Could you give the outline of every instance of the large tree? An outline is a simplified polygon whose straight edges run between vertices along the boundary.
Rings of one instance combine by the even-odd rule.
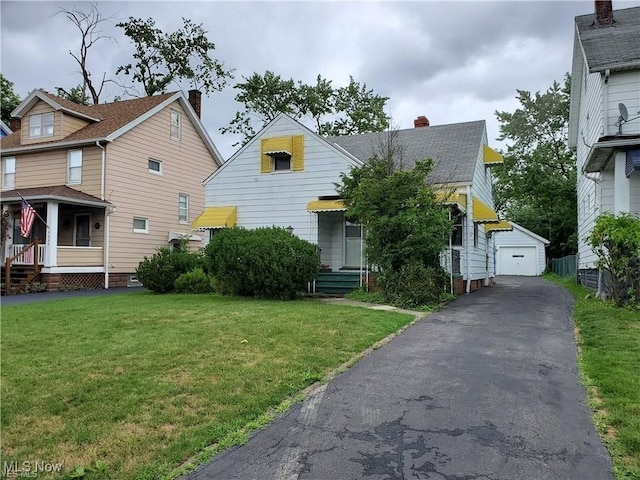
[[[20,103],[20,98],[14,91],[14,83],[10,81],[0,73],[0,84],[1,106],[1,118],[8,126],[11,118],[11,113]]]
[[[116,72],[129,75],[144,88],[146,95],[152,95],[165,92],[172,82],[184,80],[189,81],[190,87],[201,89],[208,93],[219,91],[225,87],[228,79],[233,78],[231,71],[225,70],[223,64],[210,56],[216,45],[208,39],[202,24],[194,24],[191,20],[183,18],[183,27],[172,33],[165,33],[155,26],[155,22],[151,17],[146,20],[130,17],[128,21],[117,23],[134,45],[135,49],[133,56],[134,62],[119,67]]]
[[[574,253],[577,247],[577,215],[576,162],[574,153],[570,150],[567,143],[570,96],[570,79],[568,73],[562,86],[555,80],[545,93],[517,90],[517,99],[520,105],[514,112],[495,112],[501,128],[499,139],[507,144],[503,167],[495,170],[496,181],[494,191],[497,208],[509,219],[550,240],[549,255],[555,258]]]
[[[364,84],[357,82],[351,77],[348,86],[335,88],[330,81],[318,75],[315,84],[307,85],[301,81],[287,80],[271,71],[267,71],[262,75],[255,73],[233,87],[240,92],[235,96],[236,101],[244,105],[244,110],[236,113],[235,117],[228,126],[220,129],[223,134],[228,133],[241,135],[242,139],[239,143],[243,144],[253,137],[257,131],[281,113],[285,113],[298,120],[307,119],[319,135],[343,135],[384,131],[389,125],[389,118],[383,111],[388,98],[377,95]]]
[[[88,103],[89,99],[94,104],[98,104],[104,87],[107,82],[106,72],[103,72],[101,80],[95,81],[91,74],[88,63],[90,49],[100,40],[113,40],[113,38],[104,34],[101,30],[102,23],[112,21],[112,17],[105,18],[100,11],[96,3],[89,3],[85,9],[60,9],[57,13],[65,16],[80,32],[80,46],[78,52],[68,51],[80,68],[83,82],[79,87],[74,87],[67,91],[62,87],[57,88],[58,94],[77,103]]]

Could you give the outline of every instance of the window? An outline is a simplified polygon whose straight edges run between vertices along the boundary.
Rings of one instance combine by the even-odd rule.
[[[454,223],[453,230],[451,238],[451,242],[452,246],[463,246],[463,219],[462,215],[457,215],[454,219]]]
[[[291,155],[284,153],[279,153],[272,156],[272,160],[273,164],[272,167],[272,171],[291,171]]]
[[[54,132],[54,113],[53,112],[49,113],[46,113],[29,116],[29,137],[32,138],[43,137],[48,136],[52,136]]]
[[[82,150],[69,150],[67,153],[67,184],[80,184],[82,181],[82,165],[83,161]]]
[[[180,140],[181,136],[181,116],[180,112],[171,109],[170,116],[170,135],[172,139]]]
[[[474,222],[474,237],[473,244],[474,248],[477,248],[478,247],[479,237],[479,229],[478,224]]]
[[[261,140],[261,144],[260,169],[261,173],[286,172],[304,171],[304,135],[295,135],[292,136],[265,138]]]
[[[150,173],[158,174],[162,175],[162,162],[159,161],[151,158],[149,158],[148,161],[148,169]]]
[[[187,223],[189,215],[188,210],[189,199],[188,195],[180,193],[179,195],[178,216],[179,222],[183,223]]]
[[[16,157],[6,157],[2,159],[2,189],[11,189],[15,188],[16,161]]]
[[[134,217],[133,220],[133,231],[136,233],[148,233],[149,231],[148,219],[146,218],[138,217]]]

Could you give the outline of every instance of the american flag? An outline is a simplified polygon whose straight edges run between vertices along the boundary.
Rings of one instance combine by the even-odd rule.
[[[34,209],[27,201],[23,199],[22,201],[21,214],[21,237],[27,238],[30,236],[31,230],[35,219],[36,213]]]

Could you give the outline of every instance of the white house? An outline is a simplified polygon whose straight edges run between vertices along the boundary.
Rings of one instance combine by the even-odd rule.
[[[430,158],[434,159],[434,168],[427,180],[433,185],[441,187],[457,223],[452,238],[452,247],[443,258],[459,293],[471,291],[492,282],[494,272],[491,237],[485,234],[484,224],[499,222],[497,215],[493,210],[491,166],[502,162],[501,156],[488,147],[485,122],[480,121],[430,127],[424,116],[415,121],[416,128],[397,131],[326,138],[321,137],[287,115],[281,114],[238,151],[205,181],[205,211],[193,222],[192,229],[214,232],[219,228],[235,225],[250,228],[273,225],[291,229],[298,236],[319,246],[322,263],[334,273],[355,272],[357,279],[366,270],[363,255],[362,228],[345,217],[345,208],[336,193],[335,184],[340,183],[340,174],[363,164],[392,136],[396,147],[401,151],[402,167],[411,169],[417,159]]]
[[[496,271],[496,275],[511,275],[534,276],[542,275],[546,266],[546,259],[545,248],[550,242],[546,239],[536,234],[514,222],[508,222],[512,228],[510,229],[499,230],[494,233],[495,239],[495,249]]]
[[[582,283],[597,289],[601,284],[601,279],[595,268],[595,256],[585,240],[593,228],[596,217],[604,212],[640,214],[640,7],[613,10],[611,1],[595,1],[595,13],[575,17],[575,34],[572,69],[571,101],[569,125],[569,146],[576,150],[578,173],[578,256],[577,263]]]

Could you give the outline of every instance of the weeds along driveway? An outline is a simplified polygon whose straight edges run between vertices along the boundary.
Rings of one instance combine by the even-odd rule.
[[[190,480],[243,478],[300,479],[506,479],[533,480],[555,479],[600,480],[612,478],[610,459],[594,428],[576,366],[576,349],[571,318],[572,298],[563,289],[540,278],[499,277],[497,285],[457,299],[446,308],[422,320],[317,391],[266,428],[256,433],[247,444],[228,450],[186,477]]]

